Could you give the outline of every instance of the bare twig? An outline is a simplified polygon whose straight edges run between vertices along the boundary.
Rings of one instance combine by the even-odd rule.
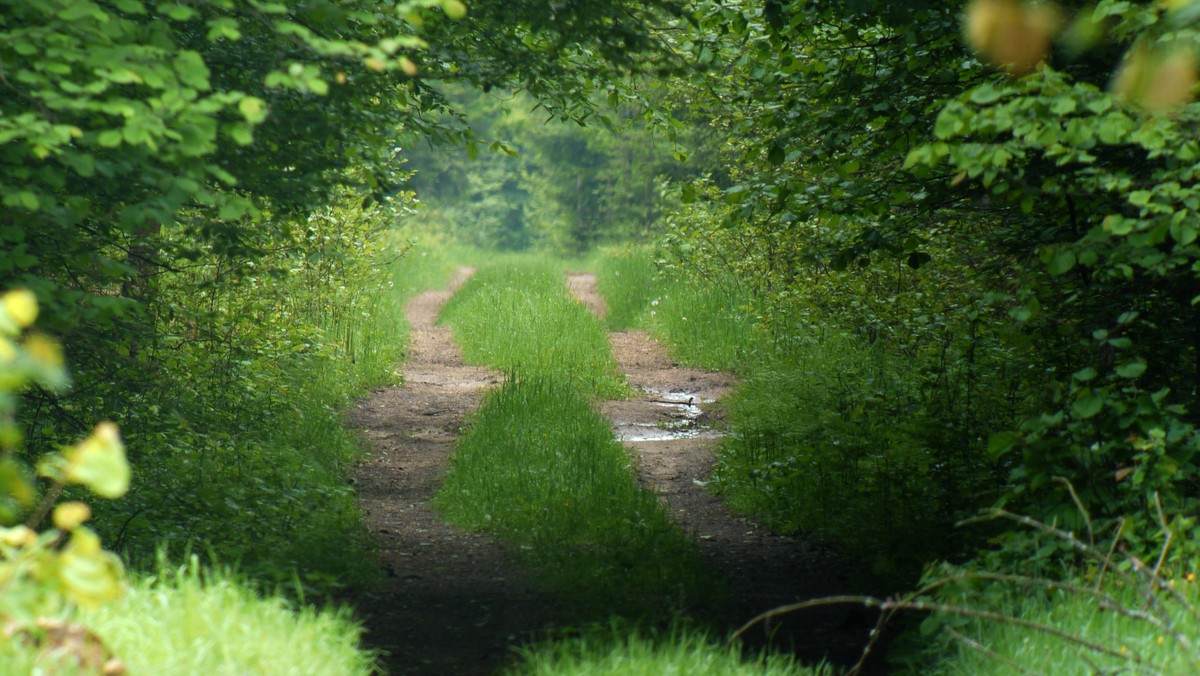
[[[990,621],[1030,629],[1053,636],[1071,644],[1081,646],[1096,653],[1139,664],[1144,661],[1140,655],[1131,651],[1124,653],[1049,625],[1013,617],[996,612],[948,604],[910,600],[880,599],[875,597],[854,595],[839,595],[800,602],[779,607],[762,613],[749,621],[732,635],[731,640],[736,640],[752,627],[762,622],[787,614],[806,609],[834,605],[855,604],[890,612],[902,610],[931,613],[941,613]]]
[[[1087,528],[1088,534],[1088,545],[1094,547],[1095,545],[1094,532],[1092,522],[1088,513],[1077,494],[1071,482],[1067,479],[1061,476],[1057,476],[1052,479],[1065,485],[1076,507],[1083,518]]]
[[[991,659],[1001,663],[1013,670],[1023,674],[1039,675],[1045,673],[1028,669],[1008,658],[992,650],[949,626],[942,627],[952,638],[959,641],[969,648]]]

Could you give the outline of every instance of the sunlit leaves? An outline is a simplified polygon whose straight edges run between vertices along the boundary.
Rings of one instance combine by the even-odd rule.
[[[106,422],[98,425],[90,436],[77,444],[65,454],[64,478],[68,481],[83,484],[98,495],[108,498],[122,497],[129,488],[130,470],[125,457],[125,449],[115,424]]]
[[[1116,97],[1129,101],[1151,111],[1160,112],[1176,110],[1190,101],[1198,76],[1196,55],[1191,48],[1179,47],[1166,49],[1149,47],[1144,43],[1139,43],[1126,54],[1113,78],[1111,89]]]
[[[73,500],[53,507],[53,528],[40,534],[29,526],[0,527],[0,584],[5,592],[0,597],[0,613],[7,623],[23,623],[43,614],[59,612],[64,604],[94,606],[116,598],[123,591],[123,567],[118,557],[102,549],[98,536],[81,525],[92,516],[89,506]],[[10,524],[37,501],[36,491],[25,469],[12,452],[22,439],[14,421],[15,393],[32,381],[53,387],[66,380],[59,346],[48,338],[35,334],[18,343],[14,341],[35,322],[39,312],[35,294],[20,288],[0,295],[0,452],[0,524]],[[35,527],[67,481],[83,484],[102,497],[120,497],[129,485],[129,469],[115,424],[101,423],[94,432],[62,455],[48,454],[42,458],[42,471],[56,486],[42,498],[42,503],[29,523]]]

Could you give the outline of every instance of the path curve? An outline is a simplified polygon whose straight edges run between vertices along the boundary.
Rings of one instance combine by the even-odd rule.
[[[698,434],[687,438],[630,440],[626,430],[642,425],[660,425],[678,417],[678,409],[663,402],[691,398],[700,406],[700,425],[720,427],[719,407],[712,405],[733,391],[735,380],[731,374],[684,367],[673,361],[665,347],[643,330],[610,332],[612,355],[637,395],[628,401],[604,401],[601,407],[635,460],[643,485],[657,493],[666,504],[674,521],[696,540],[709,567],[728,579],[733,595],[724,617],[717,620],[732,628],[769,609],[802,600],[844,592],[845,586],[841,563],[833,549],[806,538],[775,535],[734,514],[708,487],[720,442],[719,434]],[[776,644],[786,644],[805,660],[814,661],[827,657],[836,663],[851,664],[857,661],[871,625],[866,616],[841,607],[788,618],[764,629],[773,633]],[[569,273],[566,282],[574,297],[602,318],[607,307],[597,290],[595,274]],[[768,638],[764,632],[753,632],[746,637],[753,645],[763,645]]]
[[[448,459],[468,416],[476,410],[485,391],[501,382],[501,376],[484,368],[465,365],[448,327],[434,325],[440,309],[475,271],[461,267],[447,289],[419,294],[405,308],[411,326],[410,349],[402,370],[403,384],[378,391],[352,408],[347,419],[369,446],[369,456],[355,472],[360,507],[378,547],[388,578],[384,585],[356,603],[367,627],[364,641],[369,647],[386,651],[383,664],[390,674],[491,674],[513,658],[512,648],[555,619],[555,604],[538,592],[505,549],[484,535],[463,533],[445,524],[429,503],[448,470]]]

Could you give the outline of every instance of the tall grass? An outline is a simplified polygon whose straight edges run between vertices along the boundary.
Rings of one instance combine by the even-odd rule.
[[[699,633],[675,629],[663,635],[651,635],[614,629],[610,632],[591,632],[575,639],[533,647],[522,651],[523,663],[509,673],[514,676],[657,676],[668,674],[707,676],[830,676],[834,671],[823,667],[803,667],[786,655],[745,655],[736,647],[720,644]]]
[[[645,328],[669,346],[672,356],[684,365],[715,369],[730,369],[739,366],[755,338],[755,320],[749,311],[751,296],[731,277],[719,279],[681,278],[658,270],[652,259],[652,250],[642,247],[627,247],[603,251],[595,264],[598,274],[598,288],[609,304],[608,324],[612,329]]]
[[[276,597],[261,597],[225,573],[215,570],[202,571],[194,558],[189,565],[174,569],[162,568],[156,576],[138,578],[120,600],[98,608],[79,610],[73,620],[95,633],[115,657],[123,661],[130,674],[170,674],[174,676],[334,674],[341,676],[374,674],[374,656],[358,649],[360,628],[343,610],[322,610],[293,605]],[[0,641],[0,670],[7,674],[73,673],[60,662],[48,662],[46,657],[20,641]]]
[[[456,341],[461,345],[468,361],[530,376],[563,376],[597,396],[612,398],[627,396],[628,390],[612,358],[603,326],[584,306],[569,297],[560,268],[528,257],[510,257],[480,270],[443,310],[443,320],[453,327]]]
[[[755,367],[748,369],[730,403],[731,432],[723,442],[715,475],[718,490],[736,510],[753,515],[780,532],[808,532],[840,545],[849,559],[852,580],[861,588],[890,591],[914,583],[926,562],[954,550],[957,545],[953,508],[974,492],[975,471],[963,465],[964,455],[931,443],[924,392],[908,371],[909,363],[849,335],[831,332],[826,335],[793,337],[757,351]]]

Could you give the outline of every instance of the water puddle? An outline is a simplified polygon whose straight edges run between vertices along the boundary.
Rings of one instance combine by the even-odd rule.
[[[683,439],[714,438],[722,436],[721,432],[714,430],[703,422],[704,412],[701,405],[713,403],[713,399],[702,399],[695,392],[679,391],[662,391],[643,388],[646,399],[639,403],[652,405],[652,420],[632,420],[616,417],[613,421],[616,435],[621,442],[664,441]]]

